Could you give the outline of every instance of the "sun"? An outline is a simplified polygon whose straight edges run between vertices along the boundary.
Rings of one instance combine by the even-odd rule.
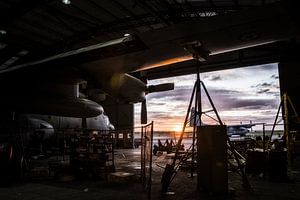
[[[181,125],[178,124],[176,125],[171,129],[176,132],[181,132],[182,130],[182,129]]]

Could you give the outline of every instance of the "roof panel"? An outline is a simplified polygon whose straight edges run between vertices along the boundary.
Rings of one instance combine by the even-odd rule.
[[[46,9],[36,9],[33,13],[29,13],[27,14],[31,16],[28,18],[34,18],[31,20],[35,20],[38,22],[36,23],[42,24],[42,22],[45,26],[49,26],[51,29],[55,29],[62,34],[67,36],[71,36],[73,33],[73,32],[72,28],[71,28],[64,23],[62,22],[52,15],[51,15],[44,10]]]
[[[137,1],[133,0],[119,1],[121,0],[113,0],[113,2],[117,2],[121,5],[123,6],[129,11],[135,14],[136,16],[143,15],[147,14],[148,12],[143,9],[138,5]]]
[[[83,15],[97,22],[97,21],[102,23],[99,24],[111,22],[119,18],[117,17],[108,10],[97,3],[93,2],[95,1],[87,0],[84,1],[80,0],[73,0],[72,3],[72,8],[76,7],[78,11],[81,11],[81,13],[86,13]]]
[[[278,0],[146,0],[142,1],[130,0],[72,0],[71,5],[65,5],[59,0],[22,0],[10,1],[4,0],[0,2],[0,29],[8,32],[6,37],[0,35],[0,43],[6,44],[10,48],[19,47],[14,51],[7,51],[5,54],[6,58],[11,52],[16,52],[20,49],[30,49],[30,51],[36,53],[36,57],[52,55],[63,51],[81,47],[117,38],[127,32],[134,33],[139,33],[168,26],[174,23],[185,21],[197,20],[204,17],[209,17],[216,14],[220,14],[254,6],[260,6],[264,3],[271,3]]]
[[[99,1],[95,0],[89,0],[96,3],[101,5],[101,6],[107,10],[112,13],[119,18],[123,18],[134,17],[135,14],[122,5],[119,1],[111,0],[103,0]]]

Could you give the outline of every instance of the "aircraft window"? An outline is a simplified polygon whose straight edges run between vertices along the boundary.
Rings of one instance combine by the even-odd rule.
[[[115,134],[113,132],[112,137],[115,138]]]
[[[127,136],[128,139],[132,138],[130,132]]]
[[[123,133],[120,133],[118,138],[123,139]]]

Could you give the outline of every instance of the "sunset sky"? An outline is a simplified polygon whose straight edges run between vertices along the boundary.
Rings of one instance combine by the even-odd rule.
[[[278,74],[278,68],[277,64],[262,65],[205,73],[201,73],[201,79],[204,83],[217,109],[221,119],[227,125],[233,124],[248,123],[252,120],[252,123],[266,123],[273,124],[280,101],[279,83]],[[148,82],[149,85],[170,82],[175,82],[175,89],[172,91],[148,94],[147,97],[148,122],[154,121],[156,131],[180,131],[183,125],[196,76],[195,73],[191,75],[183,76],[154,80]],[[138,125],[140,120],[140,104],[135,104],[135,124]],[[203,111],[210,110],[211,108],[202,90],[202,99]],[[201,119],[208,124],[215,124],[217,123],[204,117]],[[255,129],[261,129],[257,125]],[[214,116],[212,111],[210,115]]]

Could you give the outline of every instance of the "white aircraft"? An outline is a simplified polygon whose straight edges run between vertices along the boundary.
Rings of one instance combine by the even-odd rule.
[[[242,124],[226,125],[227,127],[227,135],[230,137],[234,135],[245,136],[246,134],[250,132],[250,130],[248,130],[257,124],[254,123],[251,123],[247,124]],[[196,120],[195,117],[195,109],[196,108],[192,107],[189,121],[189,126],[191,127],[195,126],[194,125],[196,121],[196,126],[207,126],[208,124],[203,122],[202,119],[200,124],[199,115],[196,115]]]
[[[251,131],[249,129],[253,127],[254,126],[256,125],[254,124],[238,124],[236,125],[228,125],[227,128],[227,135],[230,137],[234,135],[244,136]]]

